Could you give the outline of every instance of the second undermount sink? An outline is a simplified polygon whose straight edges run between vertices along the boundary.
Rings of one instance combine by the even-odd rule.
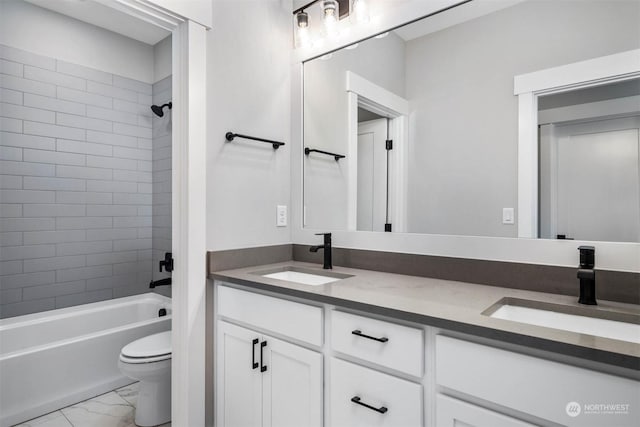
[[[630,313],[616,312],[549,303],[513,298],[504,298],[481,313],[490,317],[584,334],[631,342],[640,344],[640,315]]]
[[[259,276],[307,285],[316,286],[322,285],[339,281],[352,276],[347,274],[338,273],[326,271],[322,271],[297,267],[287,266],[281,268],[263,271],[252,272],[251,274],[259,275]]]

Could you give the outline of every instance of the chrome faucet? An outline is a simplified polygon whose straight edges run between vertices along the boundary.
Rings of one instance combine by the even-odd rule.
[[[324,235],[324,244],[319,246],[310,246],[310,252],[316,252],[320,249],[324,249],[324,260],[323,269],[332,269],[332,252],[331,237],[331,233],[317,233],[316,235]]]
[[[595,261],[595,247],[591,246],[581,246],[577,249],[580,251],[580,262],[577,277],[580,281],[580,294],[578,302],[587,305],[597,305],[595,291],[595,273],[594,269]]]

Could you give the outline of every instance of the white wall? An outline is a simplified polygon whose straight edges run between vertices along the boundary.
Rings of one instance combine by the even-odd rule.
[[[153,73],[154,83],[158,82],[171,75],[172,73],[172,37],[168,36],[153,46],[153,52],[154,68]]]
[[[525,73],[637,48],[640,44],[638,21],[640,6],[639,2],[574,1],[534,2],[524,2],[504,10],[407,42],[407,95],[411,103],[410,139],[412,143],[410,154],[408,206],[408,230],[422,233],[517,237],[517,226],[501,224],[502,207],[517,207],[517,160],[518,104],[513,92],[513,76]]]
[[[214,21],[213,28],[207,33],[208,65],[207,97],[209,101],[208,111],[207,184],[207,249],[215,250],[286,243],[290,242],[290,227],[276,228],[276,204],[290,205],[290,151],[292,142],[290,136],[290,103],[291,3],[287,1],[269,0],[238,1],[234,0],[217,0],[213,2]],[[270,145],[240,139],[227,143],[224,136],[228,131],[286,142],[276,151]]]
[[[348,148],[348,95],[346,91],[346,71],[351,71],[372,82],[400,96],[404,96],[405,56],[405,42],[395,34],[391,34],[387,37],[361,43],[356,49],[337,51],[329,60],[317,59],[304,64],[304,112],[305,146],[346,155]],[[304,191],[306,211],[306,224],[313,228],[346,229],[347,225],[348,158],[335,161],[333,157],[315,154],[304,157]]]
[[[153,54],[153,47],[120,35],[19,0],[1,0],[0,5],[0,43],[41,55],[45,55],[76,64],[123,76],[148,83],[154,83]]]

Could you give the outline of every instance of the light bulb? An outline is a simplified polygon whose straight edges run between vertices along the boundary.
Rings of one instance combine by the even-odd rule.
[[[306,12],[302,11],[295,15],[296,24],[295,39],[295,47],[305,47],[310,45],[310,38],[308,24],[309,26],[308,15]]]
[[[358,23],[365,23],[369,21],[369,13],[368,6],[365,0],[353,0],[351,14],[351,21]]]
[[[323,0],[322,6],[323,12],[324,32],[327,34],[325,35],[334,37],[338,35],[338,28],[337,28],[339,16],[338,2],[335,0]]]

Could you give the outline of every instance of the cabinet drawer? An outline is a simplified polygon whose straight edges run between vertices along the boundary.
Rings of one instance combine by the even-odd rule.
[[[331,359],[330,408],[331,427],[418,427],[422,425],[422,389],[420,385],[347,362],[335,358]],[[353,401],[359,399],[360,404]]]
[[[333,311],[331,319],[331,343],[334,350],[356,357],[418,377],[423,376],[423,367],[424,339],[422,330],[351,314],[338,311]]]
[[[524,422],[496,412],[465,402],[442,395],[438,394],[436,400],[436,411],[437,417],[436,426],[441,427],[457,427],[461,426],[470,427],[537,427],[532,424]]]
[[[229,319],[233,319],[266,330],[318,346],[322,345],[322,308],[236,289],[224,286],[218,286],[218,314]]]
[[[640,399],[640,382],[570,365],[439,335],[436,338],[436,380],[439,385],[566,426],[640,426],[640,411],[632,407]],[[606,410],[592,412],[592,404],[619,403],[622,407],[621,414]],[[570,405],[577,406],[583,413],[570,412]]]

